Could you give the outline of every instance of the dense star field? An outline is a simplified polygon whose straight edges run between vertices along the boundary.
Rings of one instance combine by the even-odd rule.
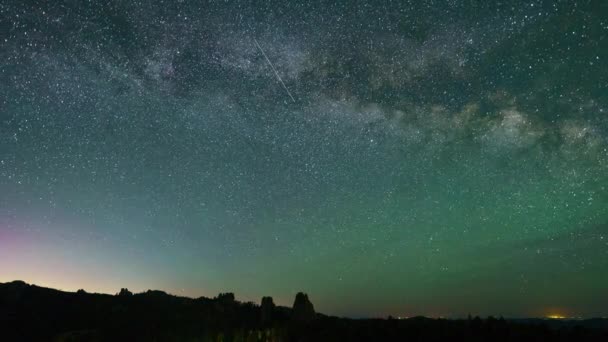
[[[150,288],[188,296],[210,296],[231,290],[243,302],[271,295],[277,303],[290,306],[297,291],[306,291],[319,312],[353,317],[502,315],[509,317],[558,315],[587,317],[608,315],[608,1],[442,2],[400,1],[389,4],[341,2],[320,7],[306,2],[100,1],[37,1],[1,0],[0,5],[0,282],[18,279],[54,288],[117,293],[122,286],[138,292]]]

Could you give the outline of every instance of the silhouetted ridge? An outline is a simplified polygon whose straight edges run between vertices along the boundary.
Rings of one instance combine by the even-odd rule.
[[[0,285],[0,341],[212,341],[255,342],[320,341],[603,341],[608,341],[608,321],[604,319],[580,321],[533,319],[524,320],[482,319],[478,317],[462,320],[431,319],[419,316],[411,319],[374,319],[356,320],[330,317],[315,313],[314,306],[305,293],[297,293],[292,308],[276,306],[271,297],[263,297],[260,304],[238,302],[233,293],[222,293],[213,299],[202,297],[195,299],[175,296],[161,291],[150,290],[135,295],[125,288],[115,295],[92,294],[80,289],[77,293],[54,290],[17,281]]]
[[[166,292],[158,290],[147,290],[147,291],[141,294],[142,295],[148,296],[151,297],[155,297],[159,298],[173,296],[166,293]]]

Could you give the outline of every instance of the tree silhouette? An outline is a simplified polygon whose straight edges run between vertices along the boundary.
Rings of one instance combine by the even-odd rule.
[[[234,293],[226,292],[228,293],[220,293],[216,298],[217,301],[224,303],[231,303],[235,302],[235,297]]]
[[[129,297],[133,296],[133,293],[131,292],[126,288],[121,288],[120,292],[116,295],[123,297]]]

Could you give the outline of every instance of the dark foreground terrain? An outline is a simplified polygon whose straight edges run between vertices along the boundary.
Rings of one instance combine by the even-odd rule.
[[[231,293],[221,294],[212,299],[202,297],[197,299],[172,296],[161,291],[149,291],[135,295],[123,288],[118,295],[90,294],[81,290],[73,293],[44,288],[16,281],[9,283],[0,284],[0,341],[244,341],[492,341],[608,341],[608,321],[603,319],[578,321],[533,319],[527,320],[482,319],[478,318],[459,320],[429,319],[422,317],[406,319],[374,319],[358,320],[330,317],[316,313],[307,296],[301,293],[297,295],[292,308],[275,306],[270,297],[263,297],[261,305],[237,302]]]

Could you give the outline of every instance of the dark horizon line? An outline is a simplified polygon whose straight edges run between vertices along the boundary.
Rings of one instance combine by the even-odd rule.
[[[319,312],[317,313],[330,317],[337,317],[342,319],[367,320],[382,319],[380,320],[397,319],[395,320],[422,318],[440,320],[438,319],[453,320],[464,320],[478,317],[482,319],[490,318],[510,320],[548,320],[571,321],[582,321],[598,319],[608,320],[608,316],[563,316],[553,315],[541,317],[528,316],[510,317],[506,317],[502,315],[476,315],[469,313],[466,317],[454,316],[427,316],[423,315],[401,316],[396,315],[376,316],[347,316],[329,315]],[[20,279],[4,282],[0,282],[0,285],[15,283],[22,283],[28,286],[34,286],[40,288],[66,293],[76,294],[81,290],[87,294],[98,295],[117,296],[119,293],[90,292],[82,288],[76,291],[72,291],[54,288],[27,282]],[[154,289],[149,289],[141,292],[134,293],[134,295],[143,294],[150,292],[161,292],[173,297],[194,300],[203,298],[212,300],[218,297],[209,297],[203,296],[193,297],[182,295],[178,295],[170,293],[164,290]],[[248,301],[241,301],[234,299],[241,303],[253,303],[260,306],[260,303]],[[276,305],[280,307],[291,308],[290,306],[280,305]]]

